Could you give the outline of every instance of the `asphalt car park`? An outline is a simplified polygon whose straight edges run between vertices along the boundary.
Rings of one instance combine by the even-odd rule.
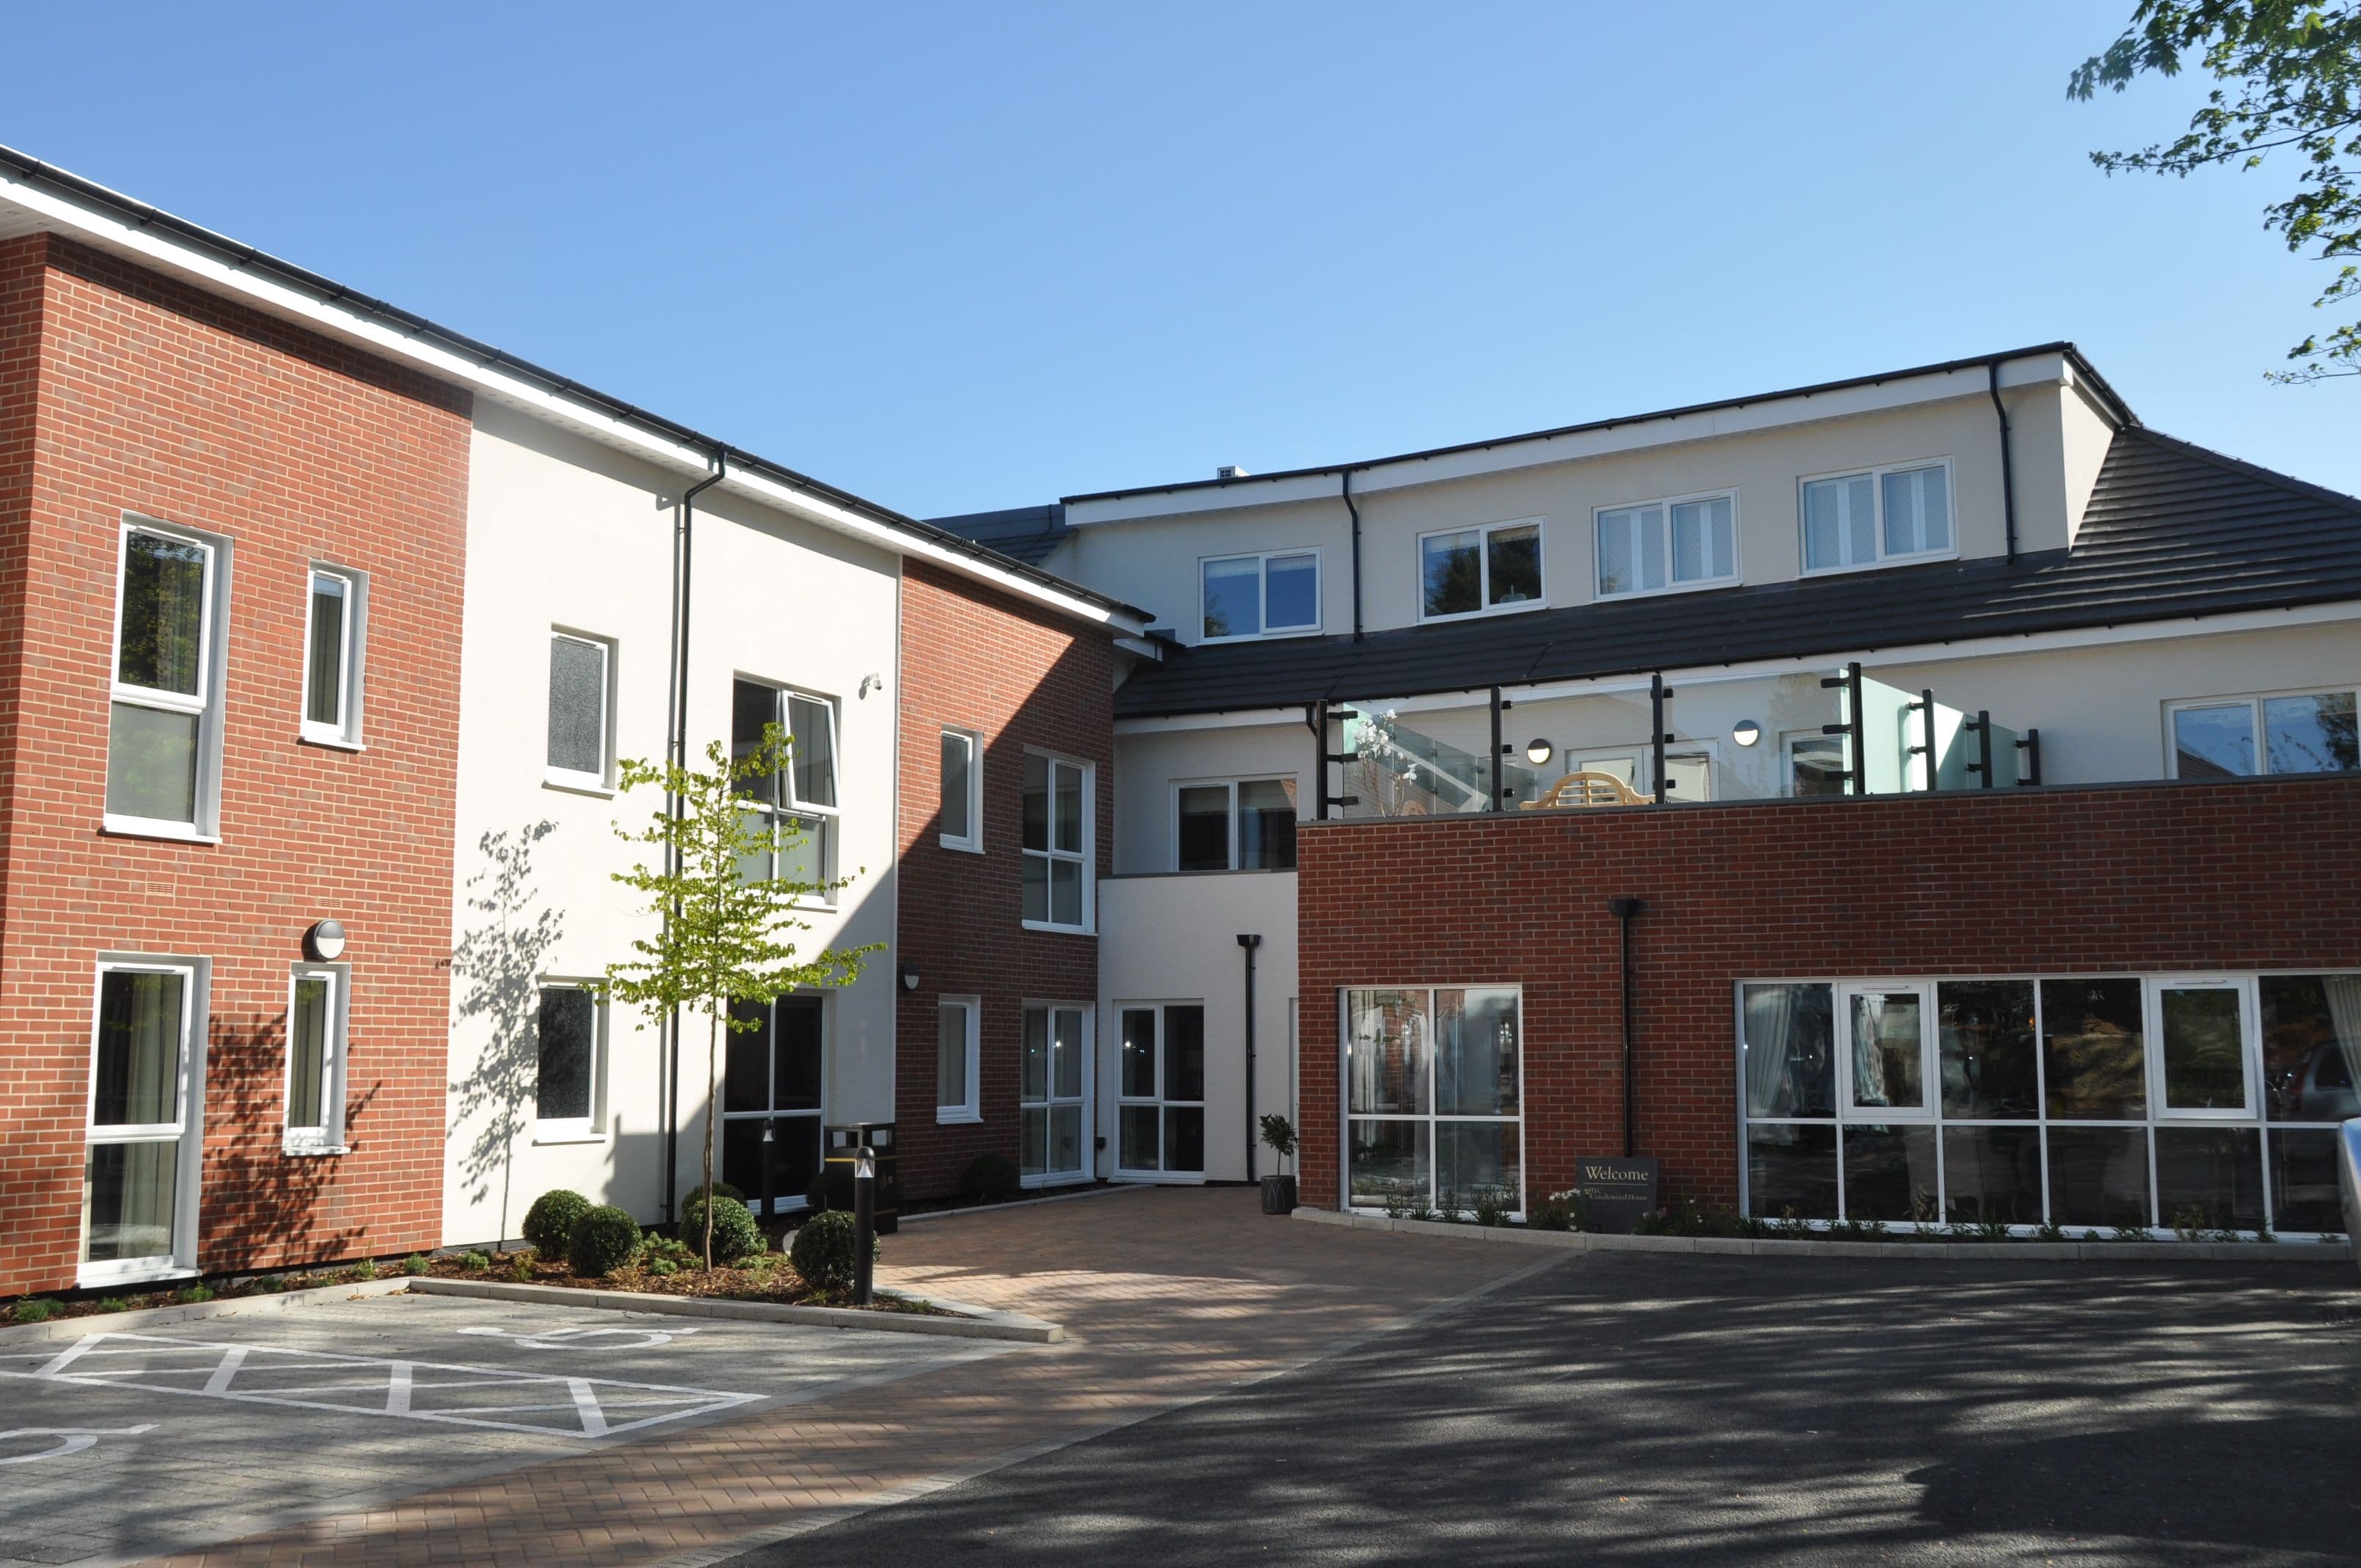
[[[1002,1343],[394,1294],[150,1328],[107,1317],[75,1320],[80,1334],[0,1344],[0,1564],[105,1563],[221,1541],[326,1513],[348,1513],[420,1491],[860,1388],[1025,1347]]]

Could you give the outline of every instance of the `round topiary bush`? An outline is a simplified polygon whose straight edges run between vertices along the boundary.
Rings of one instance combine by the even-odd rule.
[[[712,1254],[715,1264],[725,1264],[766,1250],[767,1241],[755,1217],[743,1202],[724,1195],[712,1200]],[[678,1234],[679,1241],[701,1261],[704,1255],[707,1203],[701,1196],[686,1204]]]
[[[1021,1190],[1021,1177],[1016,1164],[1003,1154],[986,1153],[978,1156],[968,1165],[960,1180],[959,1190],[961,1196],[982,1202],[1004,1201],[1016,1197]]]
[[[796,1272],[812,1289],[834,1292],[849,1288],[852,1283],[856,1256],[856,1225],[851,1212],[830,1209],[809,1217],[795,1234],[788,1256]],[[873,1259],[879,1249],[873,1236]]]
[[[609,1206],[588,1207],[574,1223],[566,1252],[573,1273],[578,1277],[601,1278],[631,1261],[640,1246],[641,1233],[638,1223],[626,1211]]]
[[[543,1256],[562,1255],[568,1248],[575,1223],[593,1206],[581,1193],[558,1188],[544,1193],[530,1207],[521,1227],[523,1238]]]
[[[744,1202],[746,1194],[726,1181],[716,1181],[707,1185],[701,1185],[689,1190],[682,1201],[685,1205],[695,1202],[705,1196],[708,1190],[717,1195]]]

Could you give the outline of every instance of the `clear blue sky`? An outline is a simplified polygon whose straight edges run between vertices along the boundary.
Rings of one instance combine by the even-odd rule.
[[[12,16],[0,139],[817,476],[919,516],[1027,503],[1096,488],[1345,460],[2071,337],[2153,426],[2347,491],[2361,491],[2361,383],[2274,389],[2260,378],[2309,329],[2323,264],[2288,256],[2259,214],[2288,173],[2108,181],[2084,155],[2177,132],[2199,90],[2189,78],[2085,105],[2064,99],[2069,71],[2118,32],[2131,0],[1895,5],[1160,5],[38,6]]]

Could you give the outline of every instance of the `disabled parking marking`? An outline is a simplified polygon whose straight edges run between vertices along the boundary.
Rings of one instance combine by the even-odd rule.
[[[65,1456],[91,1449],[102,1437],[141,1435],[155,1429],[158,1423],[148,1422],[124,1428],[110,1429],[60,1427],[30,1427],[0,1431],[0,1445],[14,1438],[49,1437],[59,1440],[49,1447],[21,1454],[0,1455],[0,1464],[14,1464]]]
[[[115,1387],[586,1439],[603,1437],[718,1411],[764,1398],[765,1395],[395,1358],[374,1358],[268,1346],[191,1341],[126,1332],[98,1332],[21,1371],[4,1364],[35,1360],[42,1352],[0,1354],[0,1376],[99,1387]]]
[[[491,1326],[467,1326],[454,1331],[461,1334],[504,1338],[522,1347],[532,1349],[587,1348],[604,1351],[655,1348],[673,1343],[676,1338],[703,1332],[698,1327],[676,1327],[661,1331],[651,1328],[591,1326],[560,1328],[522,1332]]]

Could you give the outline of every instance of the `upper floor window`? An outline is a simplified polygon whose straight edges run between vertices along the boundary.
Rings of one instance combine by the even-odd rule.
[[[1290,870],[1295,869],[1296,783],[1290,777],[1180,784],[1176,790],[1176,870],[1182,871]]]
[[[109,828],[185,838],[208,835],[216,818],[220,721],[218,644],[227,572],[225,539],[139,521],[126,522],[121,534],[115,642],[111,696],[105,816]]]
[[[1421,536],[1422,619],[1431,620],[1540,606],[1543,599],[1541,519],[1531,519]]]
[[[765,725],[779,724],[792,740],[789,765],[774,774],[748,781],[743,790],[771,828],[794,829],[793,840],[763,857],[763,864],[741,868],[749,877],[785,878],[824,887],[833,880],[840,795],[837,770],[836,708],[830,700],[739,678],[733,682],[732,757],[741,759],[760,750]],[[833,898],[832,890],[817,894],[823,902]]]
[[[1725,493],[1602,510],[1596,514],[1598,595],[1607,598],[1736,581],[1735,494]]]
[[[602,790],[609,786],[613,753],[612,697],[613,645],[604,640],[555,630],[551,634],[548,687],[546,764],[548,782],[561,786]]]
[[[979,736],[967,730],[946,729],[941,732],[941,765],[939,828],[941,843],[948,848],[979,852],[983,850],[982,828],[982,749]]]
[[[1092,768],[1080,762],[1028,752],[1026,762],[1023,815],[1022,920],[1026,925],[1076,931],[1088,930],[1090,917],[1092,818]]]
[[[345,1039],[346,1032],[346,967],[338,965],[303,964],[292,969],[287,1029],[289,1060],[284,1148],[289,1153],[340,1153],[344,1132]]]
[[[2361,769],[2361,743],[2357,743],[2356,691],[2346,690],[2272,696],[2202,699],[2173,704],[2169,709],[2172,777],[2183,779],[2214,779],[2270,774],[2355,772]]]
[[[302,716],[299,732],[304,740],[354,747],[359,743],[366,588],[365,574],[342,568],[314,566],[309,571]]]
[[[1870,565],[1895,558],[1948,554],[1955,550],[1949,463],[1932,463],[1804,480],[1801,490],[1806,571],[1822,571]]]
[[[1318,558],[1312,552],[1243,555],[1203,561],[1201,570],[1202,595],[1202,636],[1207,640],[1318,631],[1321,622]]]

